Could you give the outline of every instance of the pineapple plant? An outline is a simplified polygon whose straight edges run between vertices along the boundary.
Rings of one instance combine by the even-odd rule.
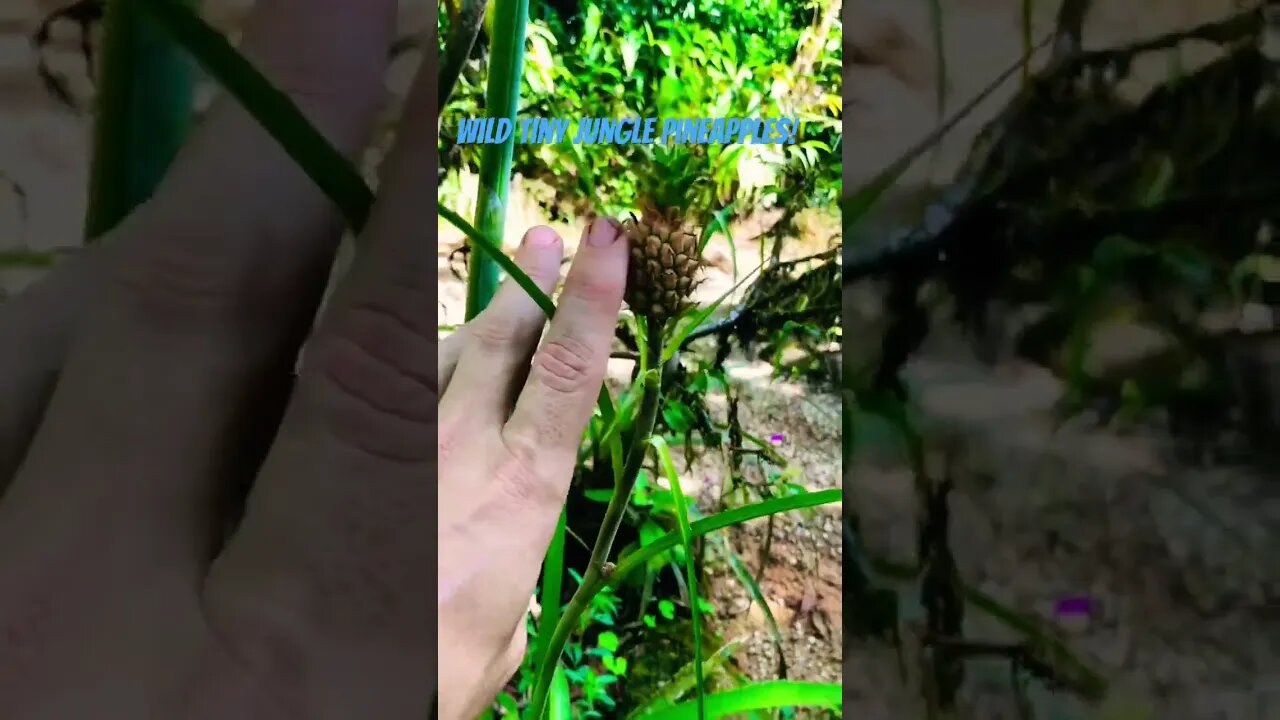
[[[625,299],[633,314],[646,319],[653,331],[660,333],[666,322],[678,316],[690,306],[690,298],[700,281],[699,272],[702,267],[700,244],[701,234],[696,212],[692,208],[695,190],[703,179],[692,168],[692,155],[687,151],[659,148],[638,183],[643,192],[639,201],[640,216],[632,214],[621,222],[630,244],[631,260]]]

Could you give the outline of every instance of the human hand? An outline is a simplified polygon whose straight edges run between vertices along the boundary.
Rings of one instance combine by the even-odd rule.
[[[582,437],[603,381],[626,279],[627,245],[617,224],[598,219],[585,231],[545,340],[538,344],[546,321],[542,312],[524,290],[508,279],[486,311],[440,344],[439,461],[440,465],[439,546],[440,713],[442,718],[474,718],[518,668],[525,650],[525,615],[542,560],[566,495]],[[564,244],[548,228],[535,228],[526,234],[515,260],[543,292],[551,293],[558,279]]]
[[[299,347],[309,332],[342,229],[330,202],[234,101],[220,100],[195,132],[153,198],[92,249],[0,308],[0,701],[6,719],[147,718],[414,718],[426,716],[436,677],[438,619],[431,616],[437,540],[430,521],[435,504],[437,361],[433,303],[435,266],[428,244],[437,220],[424,195],[434,187],[434,71],[425,67],[408,102],[399,145],[384,165],[379,196],[352,271],[307,346],[297,382],[292,381]],[[395,22],[396,0],[259,0],[241,48],[340,149],[354,156],[363,146],[377,114]],[[228,510],[253,479],[243,519]],[[225,543],[225,526],[240,520]]]

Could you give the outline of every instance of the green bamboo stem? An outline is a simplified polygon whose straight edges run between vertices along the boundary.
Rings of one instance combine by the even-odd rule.
[[[89,201],[85,224],[86,239],[91,242],[117,225],[153,193],[185,139],[192,120],[194,99],[194,65],[185,51],[177,45],[143,12],[136,0],[106,0],[104,33],[90,178]],[[183,0],[190,6],[197,0]]]
[[[487,117],[508,120],[514,125],[519,103],[523,66],[528,8],[528,0],[497,0],[486,94]],[[476,213],[474,225],[483,236],[493,238],[504,238],[505,218],[509,194],[515,130],[503,143],[485,145],[482,152]],[[486,307],[496,291],[499,277],[498,268],[494,261],[482,252],[474,252],[470,253],[465,319],[471,320]]]
[[[616,484],[598,533],[585,574],[545,646],[540,643],[538,648],[544,652],[538,660],[537,679],[530,704],[526,709],[526,720],[542,720],[557,661],[571,633],[597,593],[604,587],[608,580],[607,562],[649,446],[649,441],[661,403],[662,369],[659,365],[662,355],[661,332],[655,332],[650,337],[647,349],[648,361],[653,369],[644,380],[643,393],[620,482]]]

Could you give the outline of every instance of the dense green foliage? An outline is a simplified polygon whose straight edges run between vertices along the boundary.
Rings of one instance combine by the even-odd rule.
[[[806,176],[805,192],[811,205],[833,204],[840,185],[839,163],[818,161],[836,148],[840,124],[839,65],[840,24],[832,23],[822,39],[813,38],[820,9],[812,0],[769,0],[765,2],[714,3],[708,0],[648,3],[609,0],[562,7],[560,3],[532,3],[524,71],[521,116],[576,118],[659,117],[800,117],[803,124],[800,141],[792,145],[712,145],[695,147],[694,172],[710,180],[694,204],[697,210],[712,211],[734,202],[743,207],[770,201]],[[612,214],[629,207],[637,200],[639,169],[652,156],[652,145],[575,145],[566,141],[556,145],[516,144],[514,172],[544,181],[556,190],[549,209],[570,214],[589,209]],[[441,154],[443,167],[450,172],[442,189],[442,200],[459,195],[456,170],[478,168],[479,146],[454,145],[458,119],[482,115],[487,58],[483,33],[458,87],[442,115]],[[449,20],[442,18],[442,38]]]

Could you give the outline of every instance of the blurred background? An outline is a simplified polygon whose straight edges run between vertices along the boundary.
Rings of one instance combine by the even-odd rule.
[[[1280,718],[1280,582],[1273,558],[1280,522],[1280,346],[1275,225],[1280,188],[1273,169],[1280,133],[1273,3],[967,0],[904,3],[852,0],[845,5],[845,169],[844,323],[846,399],[846,711],[860,718]]]

